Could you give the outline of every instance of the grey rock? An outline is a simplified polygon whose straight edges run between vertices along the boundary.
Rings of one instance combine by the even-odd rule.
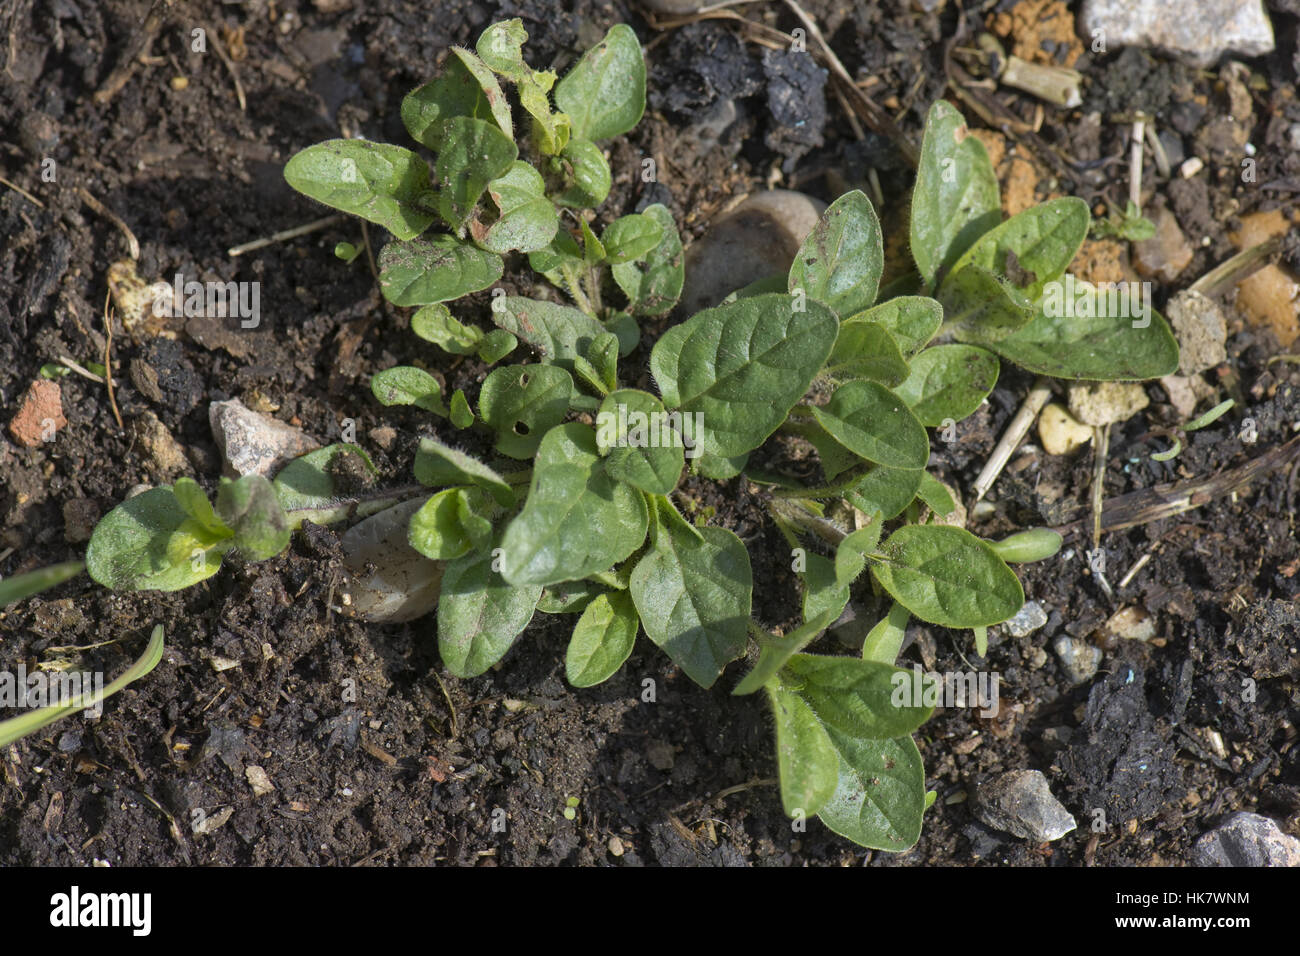
[[[824,203],[802,193],[786,190],[772,190],[751,196],[722,218],[710,226],[707,232],[687,249],[681,309],[687,315],[719,304],[730,293],[768,276],[786,273],[804,239],[818,221],[825,207]]]
[[[991,828],[1038,842],[1049,842],[1059,839],[1076,828],[1076,820],[1052,794],[1046,777],[1038,770],[1019,770],[1004,773],[976,789],[972,810],[976,818]]]
[[[1086,0],[1080,18],[1080,27],[1083,35],[1095,35],[1095,31],[1102,31],[1108,50],[1113,46],[1158,47],[1195,66],[1211,67],[1228,51],[1252,57],[1267,54],[1274,50],[1274,38],[1271,24],[1260,0]]]
[[[1025,637],[1047,624],[1048,616],[1043,607],[1037,601],[1030,601],[1025,603],[1017,614],[1006,622],[1003,626],[1007,634],[1012,637],[1019,638]]]
[[[1071,682],[1075,684],[1085,683],[1096,674],[1103,656],[1101,649],[1082,640],[1062,635],[1053,642],[1053,648]]]
[[[1292,867],[1300,866],[1300,840],[1283,832],[1273,819],[1251,812],[1239,811],[1230,815],[1218,827],[1199,838],[1192,850],[1192,861],[1198,867],[1264,867],[1269,866]]]
[[[1166,316],[1173,328],[1179,344],[1179,375],[1188,376],[1216,366],[1226,360],[1226,319],[1216,302],[1200,293],[1192,290],[1185,290],[1176,294],[1167,305]]]
[[[360,522],[343,535],[340,543],[347,569],[351,572],[346,588],[351,610],[363,619],[378,622],[404,622],[423,616],[437,605],[445,563],[428,559],[412,548],[407,539],[410,518],[424,503],[418,498],[390,508]]]
[[[249,409],[238,399],[210,403],[209,420],[215,440],[223,455],[225,473],[231,477],[255,474],[270,477],[289,460],[321,447],[319,442],[299,429]]]

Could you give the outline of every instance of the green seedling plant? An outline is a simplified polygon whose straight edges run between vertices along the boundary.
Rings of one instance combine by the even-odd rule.
[[[898,700],[897,689],[913,674],[896,666],[910,619],[970,632],[983,654],[989,628],[1016,615],[1025,597],[1010,564],[1050,557],[1062,544],[1056,533],[1037,528],[994,543],[941,520],[955,509],[949,490],[927,472],[932,428],[950,440],[996,385],[1002,358],[1044,375],[1087,380],[1146,379],[1174,371],[1177,345],[1159,314],[1142,321],[1093,309],[1063,318],[1049,303],[1091,225],[1087,205],[1076,199],[1052,200],[1002,222],[997,181],[983,147],[948,103],[935,103],[928,116],[912,204],[910,246],[917,270],[882,287],[883,239],[876,212],[862,191],[848,192],[828,207],[786,274],[761,281],[666,329],[649,350],[650,389],[624,380],[618,361],[640,346],[639,319],[671,311],[683,285],[681,245],[671,216],[662,206],[612,220],[598,236],[587,215],[609,192],[609,170],[595,142],[630,130],[644,110],[644,65],[632,31],[617,26],[560,80],[524,65],[520,23],[490,26],[473,52],[454,49],[442,76],[406,97],[402,116],[415,139],[437,154],[434,175],[415,152],[351,139],[310,147],[290,160],[285,176],[305,194],[383,226],[396,237],[380,252],[382,290],[393,304],[414,307],[413,331],[444,349],[494,364],[525,343],[537,357],[488,371],[474,404],[460,391],[445,400],[435,376],[414,366],[385,370],[371,380],[379,402],[417,406],[492,445],[486,459],[434,438],[422,439],[413,468],[425,499],[408,524],[410,546],[443,566],[436,634],[444,666],[460,678],[481,675],[504,657],[537,613],[576,616],[564,667],[574,687],[593,687],[620,670],[642,632],[694,681],[708,688],[739,658],[751,663],[734,694],[764,693],[774,716],[782,804],[795,820],[817,815],[832,830],[863,846],[900,852],[916,843],[930,802],[915,733],[934,709],[926,698]],[[254,561],[282,551],[296,523],[345,521],[396,496],[341,497],[330,461],[360,450],[337,444],[292,463],[274,479],[223,480],[213,507],[192,480],[144,493],[106,516],[91,541],[86,564],[96,581],[124,589],[172,589],[201,581],[233,550]],[[752,619],[753,572],[747,547],[733,531],[682,514],[688,468],[693,482],[746,476],[789,545],[802,588],[801,623],[785,634],[771,633]],[[495,284],[510,252],[522,253],[568,302],[492,294],[489,332],[454,317],[447,303]],[[881,614],[854,657],[808,653],[854,599]],[[814,448],[822,476],[811,486],[751,462],[775,436]],[[503,81],[530,117],[528,134],[516,128]]]

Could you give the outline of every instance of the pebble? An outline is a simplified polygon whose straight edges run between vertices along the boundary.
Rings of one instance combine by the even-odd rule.
[[[428,559],[413,549],[407,539],[410,518],[425,502],[416,498],[385,510],[358,523],[342,535],[341,544],[345,565],[352,573],[346,585],[350,610],[363,619],[375,622],[400,622],[413,620],[431,611],[437,604],[445,564]]]
[[[1252,812],[1238,811],[1226,818],[1218,827],[1201,836],[1193,847],[1192,858],[1194,865],[1201,867],[1300,867],[1300,840],[1283,832],[1273,819]]]
[[[977,789],[972,807],[975,817],[988,827],[1040,843],[1059,839],[1076,828],[1076,820],[1052,794],[1046,777],[1038,770],[1018,770],[1001,774]]]
[[[1168,51],[1189,64],[1200,67],[1211,67],[1228,51],[1252,57],[1271,53],[1274,48],[1274,36],[1271,24],[1260,0],[1085,0],[1080,19],[1081,34],[1088,36],[1100,30],[1110,53],[1112,47],[1135,46],[1144,48],[1157,47]]]
[[[259,797],[272,792],[276,789],[264,768],[257,765],[248,765],[245,769],[245,776],[255,795]]]
[[[624,845],[618,836],[611,836],[608,842],[608,850],[611,855],[615,857],[623,857],[625,850]]]
[[[1064,455],[1092,440],[1093,433],[1091,428],[1078,422],[1064,407],[1056,403],[1048,403],[1040,415],[1038,426],[1039,436],[1044,449],[1050,455]]]
[[[1174,330],[1180,349],[1179,374],[1186,376],[1196,374],[1226,361],[1226,318],[1215,301],[1200,293],[1189,289],[1180,292],[1171,298],[1166,308],[1166,316]]]
[[[1145,278],[1154,278],[1164,282],[1173,282],[1190,263],[1194,254],[1194,249],[1184,234],[1174,214],[1166,208],[1161,207],[1150,211],[1149,217],[1155,225],[1156,233],[1152,238],[1133,243],[1133,265],[1137,272]]]
[[[821,201],[799,192],[784,190],[772,190],[750,196],[732,211],[710,226],[704,235],[686,250],[686,278],[680,307],[687,315],[717,305],[730,293],[767,276],[787,272],[804,239],[818,221],[826,206]]]
[[[1124,422],[1149,405],[1149,399],[1142,384],[1129,382],[1100,382],[1070,385],[1068,392],[1069,409],[1081,424],[1092,426],[1102,426]]]
[[[269,477],[290,460],[320,447],[320,443],[300,430],[277,420],[248,409],[238,398],[209,404],[209,421],[215,440],[223,455],[225,473],[232,477],[256,474]]]
[[[1155,619],[1142,607],[1133,605],[1121,609],[1108,619],[1103,628],[1112,637],[1143,642],[1150,641],[1156,634]]]
[[[53,380],[39,379],[31,383],[20,400],[19,409],[8,425],[10,434],[20,445],[30,448],[38,446],[47,439],[52,440],[58,429],[66,427],[68,423],[62,412],[60,385]]]
[[[1103,655],[1101,649],[1085,641],[1062,635],[1055,640],[1052,646],[1068,678],[1075,684],[1081,684],[1090,680],[1098,671]]]
[[[1250,319],[1252,324],[1271,327],[1284,348],[1288,348],[1300,335],[1300,280],[1282,265],[1270,263],[1237,283],[1236,307]],[[1279,208],[1263,212],[1254,213],[1241,217],[1241,230],[1229,233],[1230,240],[1239,251],[1252,247],[1276,235],[1284,235],[1291,227]]]
[[[188,470],[188,461],[184,449],[166,426],[153,412],[146,410],[132,422],[136,439],[149,457],[155,471],[161,477],[165,479]]]
[[[1002,626],[1010,637],[1023,638],[1041,628],[1047,623],[1048,615],[1042,606],[1037,601],[1027,601],[1014,616]]]

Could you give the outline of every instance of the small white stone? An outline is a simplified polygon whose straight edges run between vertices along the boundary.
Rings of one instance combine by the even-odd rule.
[[[1035,601],[1027,601],[1015,616],[1006,622],[1003,626],[1009,636],[1019,638],[1025,637],[1047,624],[1048,615],[1041,605]]]
[[[1092,426],[1102,426],[1124,422],[1149,405],[1149,399],[1143,386],[1137,383],[1115,382],[1100,382],[1069,386],[1069,410],[1081,424]]]
[[[1049,403],[1040,414],[1038,425],[1039,436],[1044,449],[1050,455],[1064,455],[1092,440],[1093,434],[1092,429],[1076,420],[1070,412],[1057,403]]]

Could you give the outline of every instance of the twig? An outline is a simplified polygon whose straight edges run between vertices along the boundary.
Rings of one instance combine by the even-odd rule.
[[[1152,552],[1148,551],[1139,558],[1118,584],[1117,588],[1122,589],[1127,586],[1134,577],[1152,558]]]
[[[974,484],[975,497],[971,507],[982,499],[996,481],[1017,446],[1027,433],[1051,394],[1051,389],[1047,377],[1039,377],[1035,381],[1029,393],[997,444]]]
[[[144,22],[128,43],[112,72],[93,96],[94,103],[101,106],[109,102],[124,86],[135,69],[139,55],[148,47],[163,25],[164,17],[160,10],[163,5],[163,0],[154,0],[149,13]]]
[[[1145,117],[1139,115],[1133,122],[1130,155],[1129,201],[1137,208],[1141,208],[1141,193],[1143,162],[1143,147],[1145,124]]]
[[[1121,530],[1177,515],[1202,506],[1218,498],[1240,489],[1259,477],[1300,458],[1300,435],[1235,469],[1229,469],[1208,477],[1177,483],[1166,483],[1107,499],[1102,511],[1102,530],[1107,532]],[[1084,520],[1076,520],[1053,528],[1064,535],[1079,529]]]
[[[1171,166],[1162,142],[1156,132],[1154,121],[1146,129],[1145,133],[1147,142],[1151,147],[1158,174],[1164,179],[1168,179],[1171,175]]]
[[[299,237],[324,228],[342,219],[342,215],[334,214],[297,227],[277,232],[267,237],[261,238],[227,249],[228,256],[235,257],[280,242]]]
[[[133,261],[138,261],[140,254],[139,242],[132,231],[121,218],[105,206],[83,187],[78,187],[79,192],[87,204],[96,212],[108,219],[120,229],[127,240],[130,257]]]
[[[111,360],[112,330],[112,318],[109,306],[111,293],[106,292],[106,296],[103,313],[105,322],[106,334],[106,339],[104,351],[105,380],[110,404],[120,430],[125,430],[123,421],[115,397]]]
[[[1091,492],[1093,515],[1093,549],[1100,547],[1101,527],[1101,519],[1104,495],[1104,478],[1108,452],[1110,425],[1094,426],[1094,463]]]
[[[246,111],[246,100],[244,91],[234,63],[227,54],[216,30],[208,26],[208,34],[212,40],[213,48],[229,72],[233,82],[241,111]]]
[[[105,384],[104,378],[86,369],[71,359],[65,356],[59,356],[57,361],[72,371],[86,378],[99,384]]]
[[[1192,284],[1189,289],[1207,296],[1212,295],[1250,275],[1265,265],[1267,260],[1281,248],[1281,236],[1275,236],[1233,256],[1201,277]]]
[[[14,183],[0,176],[0,183],[8,187],[18,193],[41,209],[46,208],[44,203],[28,192]]]

